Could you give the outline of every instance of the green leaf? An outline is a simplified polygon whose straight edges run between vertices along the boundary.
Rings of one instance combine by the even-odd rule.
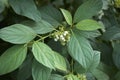
[[[90,38],[89,39],[97,37],[101,35],[99,31],[95,30],[96,31],[85,31],[79,30],[79,35],[80,35],[86,38]]]
[[[16,24],[9,26],[1,29],[0,32],[0,38],[8,42],[16,44],[20,44],[27,43],[34,39],[36,37],[36,33],[30,28],[21,24]]]
[[[72,25],[72,16],[70,12],[64,9],[61,9],[62,12],[64,17],[65,17],[65,19],[69,25]]]
[[[37,9],[36,4],[35,6],[34,0],[28,0],[30,1],[22,0],[9,0],[9,3],[15,12],[20,15],[27,17],[35,21],[40,21],[41,19],[41,14],[40,13]]]
[[[5,7],[4,3],[2,2],[4,1],[0,1],[0,13],[2,13],[4,11]]]
[[[101,24],[100,24],[96,21],[90,19],[87,19],[83,20],[76,24],[76,28],[78,28],[80,30],[91,31],[96,30],[102,28],[103,28]]]
[[[92,73],[96,78],[98,80],[110,80],[108,75],[100,70],[98,69],[96,69],[92,71]]]
[[[60,53],[54,52],[54,56],[53,54],[54,58],[55,67],[60,70],[67,71],[67,70],[66,67],[67,69],[66,63],[64,57],[59,54]]]
[[[94,51],[94,55],[92,63],[90,67],[91,72],[93,70],[99,65],[100,61],[100,52],[98,51]]]
[[[53,74],[51,75],[49,80],[64,80],[64,77],[60,75],[57,74]]]
[[[55,66],[54,60],[54,56],[53,52],[50,47],[45,44],[41,42],[34,42],[33,46],[32,47],[32,51],[35,58],[38,62],[49,68],[54,69],[55,69],[54,64]]]
[[[115,79],[113,80],[120,80],[120,72],[119,70],[115,76]]]
[[[96,15],[102,8],[102,4],[103,6],[102,1],[103,0],[89,0],[85,2],[77,9],[76,13],[75,11],[74,20],[75,24],[76,23],[80,21],[85,19],[92,18],[92,16]]]
[[[21,24],[23,24],[29,26],[34,30],[36,30],[34,31],[38,34],[44,34],[52,31],[56,29],[49,23],[43,20],[42,20],[38,22],[30,21],[31,20],[27,21],[26,21]]]
[[[117,68],[120,69],[120,43],[113,43],[113,60]]]
[[[26,59],[20,67],[18,72],[17,79],[18,80],[25,80],[29,78],[32,74],[32,65],[31,67],[32,63],[33,55],[29,54]]]
[[[56,68],[60,70],[66,71],[66,63],[64,59],[61,55],[56,52],[52,51],[52,49],[50,47],[43,43],[39,42],[34,42],[32,49],[33,55],[34,55],[36,60],[40,63],[47,67],[52,68],[50,69],[55,69]]]
[[[0,75],[1,75],[14,71],[16,69],[22,64],[26,57],[27,51],[27,47],[23,45],[16,45],[10,48],[6,51],[0,56]]]
[[[90,68],[93,61],[94,56],[94,52],[92,48],[87,39],[83,37],[78,35],[78,33],[74,32],[73,32],[69,42],[68,45],[69,54],[78,62],[79,62],[79,63],[84,69],[88,70]]]
[[[32,75],[34,80],[48,80],[50,76],[52,70],[44,66],[36,61],[34,61],[32,67]]]
[[[118,27],[114,27],[116,26],[112,27],[111,27],[106,30],[106,32],[104,32],[101,38],[108,41],[109,40],[116,40],[120,39],[120,28]]]
[[[60,11],[52,5],[51,4],[41,7],[40,5],[40,11],[43,12],[48,15],[52,18],[61,23],[63,19],[63,17]]]
[[[51,16],[45,12],[44,13],[43,9],[40,9],[41,14],[42,18],[42,19],[46,21],[55,27],[55,28],[59,26],[60,24],[60,22],[55,19]]]

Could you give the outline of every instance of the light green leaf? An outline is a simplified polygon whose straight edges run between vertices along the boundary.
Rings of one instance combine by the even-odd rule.
[[[38,22],[30,21],[31,20],[27,21],[26,21],[21,24],[23,24],[29,26],[34,30],[36,30],[34,31],[38,34],[44,34],[52,31],[56,29],[49,23],[43,20],[42,20]]]
[[[93,60],[91,64],[90,68],[91,72],[93,70],[99,65],[100,61],[100,52],[98,51],[94,51],[93,55],[94,54]]]
[[[55,66],[54,60],[54,56],[53,52],[50,47],[45,44],[41,42],[34,42],[33,46],[32,47],[32,51],[35,58],[38,62],[49,68],[54,69],[55,69],[55,67],[54,64]]]
[[[16,45],[10,48],[6,51],[0,56],[0,75],[1,75],[14,71],[16,69],[22,64],[26,57],[27,51],[27,47],[23,45]]]
[[[39,11],[38,11],[36,6],[34,2],[34,0],[28,0],[30,1],[24,0],[9,0],[9,3],[15,12],[20,15],[27,17],[35,21],[40,21],[41,19],[41,15]]]
[[[8,42],[16,44],[20,44],[27,43],[34,39],[36,37],[36,33],[30,28],[21,24],[16,24],[9,26],[1,29],[0,32],[0,38]]]
[[[67,70],[66,67],[67,69],[66,63],[64,57],[59,54],[60,53],[54,52],[54,59],[55,67],[60,70],[67,71]]]
[[[76,24],[76,28],[78,28],[80,30],[91,31],[96,30],[102,28],[103,28],[101,24],[96,21],[90,19],[86,19],[84,20],[83,20]]]
[[[72,16],[70,12],[64,9],[61,9],[62,12],[64,17],[65,17],[65,19],[69,25],[72,25]]]
[[[48,80],[50,76],[52,70],[44,66],[36,61],[34,61],[32,67],[32,75],[34,80]]]
[[[102,4],[103,6],[102,1],[103,0],[89,0],[85,2],[81,5],[80,6],[75,13],[74,18],[74,22],[76,23],[80,21],[85,19],[92,18],[92,16],[96,15],[102,8]]]
[[[110,80],[109,76],[105,73],[98,69],[96,69],[92,71],[92,73],[96,78],[98,80]]]
[[[80,79],[76,76],[72,74],[68,74],[70,75],[67,75],[67,80],[78,80]]]
[[[81,36],[79,36],[77,32],[73,32],[69,42],[68,45],[69,55],[70,53],[71,57],[73,57],[78,63],[79,61],[79,63],[84,69],[88,70],[90,68],[93,61],[94,56],[94,52],[92,48],[87,39]]]
[[[57,74],[53,74],[51,75],[49,80],[64,80],[64,77],[60,75]]]
[[[47,67],[52,68],[50,69],[55,69],[56,68],[60,70],[66,71],[66,63],[64,59],[61,55],[56,52],[52,51],[52,49],[48,46],[45,44],[41,42],[34,42],[32,49],[33,54],[36,60],[40,63]]]

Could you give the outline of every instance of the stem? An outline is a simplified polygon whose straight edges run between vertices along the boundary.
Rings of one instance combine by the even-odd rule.
[[[74,66],[74,62],[72,58],[71,65],[71,70],[72,74],[74,71],[74,67],[72,66]]]
[[[46,38],[51,36],[52,35],[54,34],[49,34],[49,35],[42,37],[36,41],[40,41],[43,40]]]

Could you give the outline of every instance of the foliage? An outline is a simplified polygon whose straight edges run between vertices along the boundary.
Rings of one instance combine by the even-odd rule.
[[[58,80],[120,80],[120,49],[119,51],[120,45],[120,40],[119,42],[120,36],[120,0],[0,0],[0,58],[0,80]]]

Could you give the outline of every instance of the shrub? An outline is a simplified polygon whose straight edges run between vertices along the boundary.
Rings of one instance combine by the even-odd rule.
[[[0,0],[0,27],[1,25],[0,34],[0,39],[1,37],[0,44],[1,44],[0,49],[0,80],[57,80],[120,80],[120,49],[119,51],[120,45],[120,23],[119,25],[120,19],[120,3],[119,5],[120,0]]]

